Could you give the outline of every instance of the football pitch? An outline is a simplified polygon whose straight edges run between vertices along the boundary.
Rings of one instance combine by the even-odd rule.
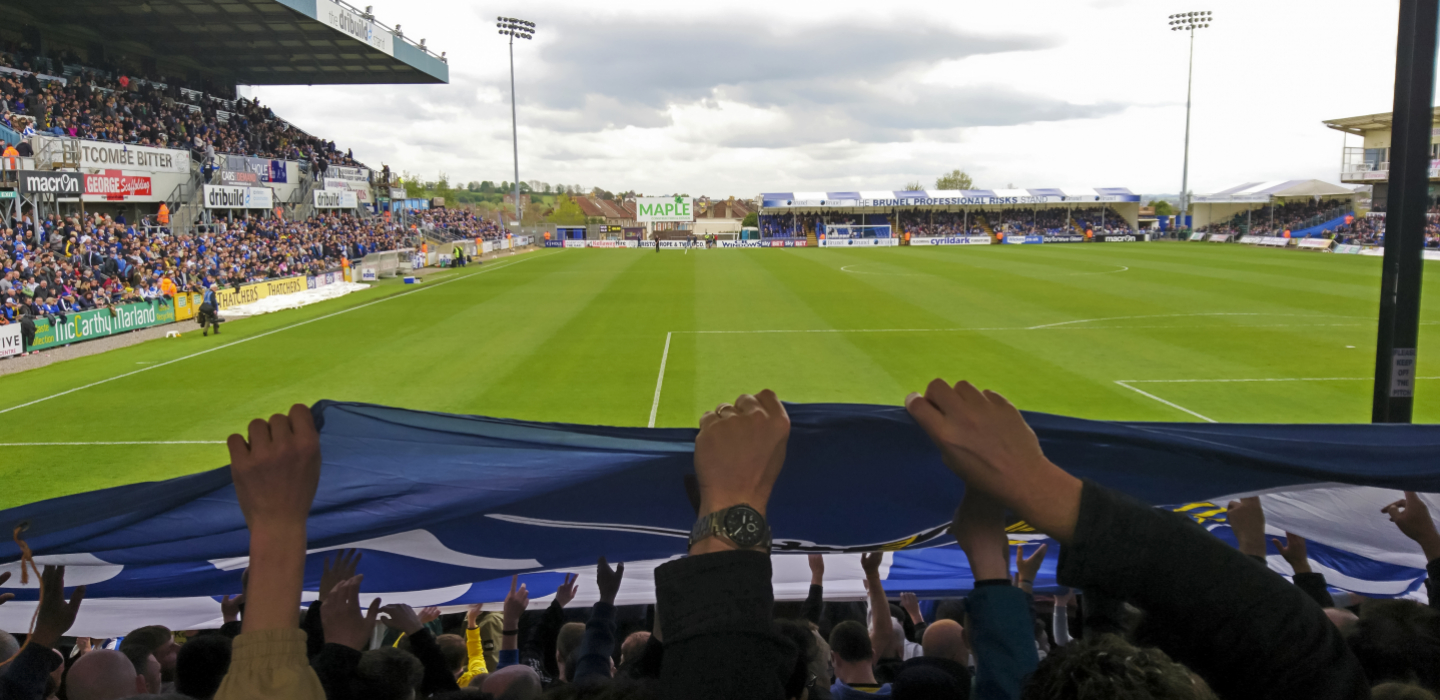
[[[1369,418],[1380,259],[1194,242],[933,248],[664,251],[547,249],[431,276],[419,287],[388,282],[335,301],[225,324],[223,336],[204,337],[188,322],[184,334],[0,378],[0,507],[132,482],[163,479],[226,465],[224,438],[256,417],[327,398],[437,411],[547,421],[639,426],[694,426],[701,413],[742,393],[771,387],[786,401],[897,404],[936,375],[995,389],[1024,409],[1115,421],[1364,422]],[[1416,420],[1433,423],[1440,415],[1434,280],[1425,287]]]

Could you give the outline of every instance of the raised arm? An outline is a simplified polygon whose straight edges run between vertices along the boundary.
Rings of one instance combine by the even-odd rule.
[[[808,562],[811,573],[811,582],[803,610],[804,617],[812,623],[818,625],[823,609],[823,579],[825,566],[823,555],[814,553],[808,555]]]
[[[585,634],[578,652],[579,656],[574,677],[577,683],[587,677],[610,677],[615,643],[615,609],[614,604],[624,573],[624,564],[620,563],[613,571],[602,556],[597,565],[597,586],[600,598],[593,607],[591,617],[586,625]]]
[[[975,588],[967,600],[972,649],[976,661],[975,696],[978,700],[1014,700],[1019,697],[1025,679],[1038,665],[1029,595],[1011,584],[1008,562],[1008,537],[1005,530],[1004,508],[999,502],[977,489],[969,488],[953,518],[951,532],[967,556],[975,581]]]
[[[1087,590],[1094,584],[1142,609],[1161,635],[1156,645],[1206,679],[1221,697],[1367,698],[1369,691],[1362,671],[1337,630],[1307,595],[1181,515],[1151,508],[1089,482],[1083,483],[1046,459],[1035,436],[1017,409],[997,393],[979,391],[964,381],[952,387],[936,379],[923,396],[911,395],[906,406],[940,449],[947,465],[967,482],[967,489],[982,489],[1061,544],[1060,582]]]
[[[520,620],[528,605],[528,591],[525,584],[518,584],[518,574],[512,577],[511,588],[504,601],[502,638],[499,659],[498,668],[503,668],[519,663],[518,641],[520,630]]]
[[[1426,504],[1414,492],[1406,491],[1403,498],[1381,509],[1401,531],[1405,535],[1419,545],[1427,562],[1428,577],[1426,583],[1429,602],[1432,607],[1440,608],[1440,583],[1436,583],[1440,576],[1440,534]]]
[[[248,440],[237,434],[228,437],[233,485],[250,534],[250,559],[246,609],[240,636],[235,639],[231,666],[216,695],[217,700],[281,697],[304,699],[325,697],[318,678],[308,664],[304,633],[298,626],[307,541],[306,522],[318,485],[321,459],[318,433],[309,407],[296,404],[287,415],[276,414],[268,421],[256,419],[249,425]]]
[[[1273,539],[1271,541],[1293,570],[1292,582],[1323,608],[1335,607],[1335,603],[1329,591],[1324,575],[1313,571],[1309,561],[1306,540],[1300,535],[1286,531],[1286,542]]]
[[[903,649],[896,648],[899,641],[895,636],[888,602],[879,571],[883,558],[883,552],[862,554],[861,564],[865,575],[864,583],[871,612],[871,622],[869,634],[876,659],[885,659],[900,658],[903,654]]]
[[[688,558],[664,564],[656,570],[658,612],[664,631],[665,650],[661,675],[661,695],[668,698],[763,699],[785,697],[784,685],[794,667],[796,649],[774,631],[769,539],[744,547],[729,537],[712,535],[691,542]],[[732,405],[727,403],[702,416],[695,452],[695,471],[700,494],[700,517],[745,504],[764,517],[772,488],[783,466],[790,425],[787,413],[774,394],[767,390],[755,396],[743,395]],[[755,522],[747,516],[737,518],[742,529]]]
[[[1033,586],[1048,549],[1048,544],[1043,543],[1028,557],[1024,557],[1024,545],[1017,545],[1015,549],[1015,585],[1026,593],[1033,593]]]

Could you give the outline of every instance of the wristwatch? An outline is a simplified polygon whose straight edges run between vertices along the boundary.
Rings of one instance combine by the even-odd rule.
[[[739,504],[700,517],[692,528],[689,538],[689,546],[693,546],[697,543],[711,536],[717,536],[727,539],[741,549],[748,549],[763,546],[768,551],[771,541],[771,531],[763,515],[748,505]]]

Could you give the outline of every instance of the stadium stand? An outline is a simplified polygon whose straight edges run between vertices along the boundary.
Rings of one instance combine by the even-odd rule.
[[[1200,232],[1236,235],[1266,235],[1277,236],[1288,231],[1298,231],[1316,226],[1352,214],[1349,200],[1327,199],[1317,202],[1312,200],[1292,201],[1279,204],[1266,204],[1256,209],[1237,213],[1227,221],[1211,223],[1199,228]]]

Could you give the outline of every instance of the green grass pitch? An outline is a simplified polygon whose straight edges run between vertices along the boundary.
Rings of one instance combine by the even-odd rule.
[[[418,288],[389,283],[336,301],[226,324],[223,336],[205,338],[189,323],[183,338],[159,340],[0,378],[0,507],[131,482],[162,479],[221,466],[228,461],[222,441],[253,418],[324,398],[536,420],[646,426],[693,426],[702,412],[741,393],[772,387],[785,401],[896,403],[937,375],[995,389],[1023,408],[1096,419],[1245,422],[1364,422],[1369,416],[1380,259],[1194,242],[937,248],[679,251],[543,250],[433,277]],[[1440,375],[1427,349],[1436,347],[1436,284],[1426,286],[1419,375]],[[1440,417],[1440,382],[1421,380],[1418,387],[1417,421]],[[24,445],[15,443],[188,442],[202,444]]]

